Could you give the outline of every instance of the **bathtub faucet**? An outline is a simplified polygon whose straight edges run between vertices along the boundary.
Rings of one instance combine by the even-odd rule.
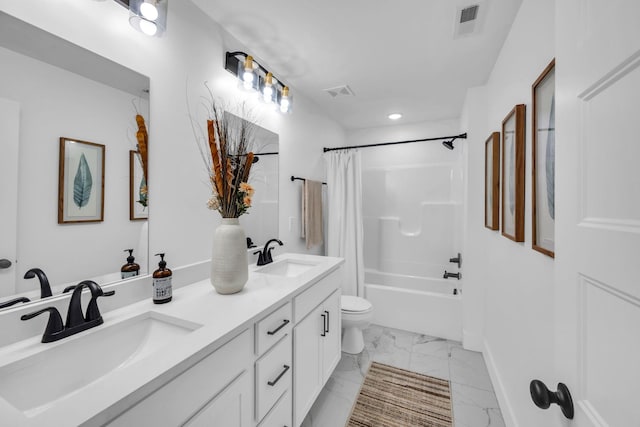
[[[444,279],[453,278],[457,278],[459,281],[461,278],[461,273],[452,273],[448,272],[445,270],[443,277]]]

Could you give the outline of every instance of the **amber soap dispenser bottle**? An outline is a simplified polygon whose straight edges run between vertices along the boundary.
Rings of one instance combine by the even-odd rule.
[[[161,257],[161,261],[159,263],[159,268],[153,272],[153,285],[152,283],[153,291],[153,302],[157,304],[168,303],[172,298],[172,273],[170,269],[166,268],[166,263],[164,260],[165,253],[154,254]]]
[[[124,252],[129,252],[129,256],[127,258],[127,263],[121,267],[121,278],[124,279],[132,277],[139,275],[140,265],[134,262],[135,259],[132,254],[133,249],[125,249]]]

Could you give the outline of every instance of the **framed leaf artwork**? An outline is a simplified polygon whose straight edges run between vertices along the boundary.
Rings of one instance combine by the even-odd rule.
[[[129,202],[130,220],[144,220],[148,219],[148,202],[147,183],[143,171],[142,162],[139,153],[134,150],[130,150],[129,154]]]
[[[525,177],[525,120],[526,108],[524,104],[517,104],[504,119],[502,125],[502,235],[516,242],[524,242]]]
[[[532,119],[532,245],[533,249],[551,257],[555,257],[555,135],[555,60],[552,60],[532,86],[532,106],[533,110]]]
[[[99,222],[104,221],[104,181],[105,159],[105,146],[100,144],[62,137],[60,138],[59,159],[58,212],[58,224],[68,223]]]
[[[499,201],[500,179],[500,132],[493,132],[489,138],[485,142],[485,227],[494,230],[499,230]]]

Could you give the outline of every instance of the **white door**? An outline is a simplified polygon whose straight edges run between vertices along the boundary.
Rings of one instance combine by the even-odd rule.
[[[575,407],[575,418],[557,425],[577,427],[607,426],[640,427],[640,94],[640,0],[558,0],[556,4],[556,142],[556,190],[557,220],[556,275],[556,353],[557,381],[565,383],[571,392]],[[556,384],[546,384],[551,389],[556,390]]]
[[[252,419],[251,396],[253,391],[251,383],[251,376],[245,371],[240,377],[235,380],[225,389],[194,416],[189,421],[184,424],[184,427],[213,427],[217,426],[232,427],[250,427]]]
[[[337,290],[323,302],[323,312],[326,316],[326,332],[322,341],[323,353],[322,357],[323,371],[323,384],[326,384],[330,376],[340,360],[341,356],[341,320],[340,297],[340,291]]]
[[[0,97],[0,225],[0,297],[11,295],[15,294],[16,256],[17,218],[17,197],[19,129],[19,103]]]
[[[293,335],[294,343],[294,387],[293,391],[294,407],[294,425],[299,426],[316,399],[323,386],[322,361],[322,341],[324,333],[323,307],[319,306],[295,326]]]

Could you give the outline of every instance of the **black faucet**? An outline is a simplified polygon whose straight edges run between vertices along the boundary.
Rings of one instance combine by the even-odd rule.
[[[18,303],[23,302],[23,303],[30,302],[29,298],[23,297],[19,297],[14,299],[0,303],[0,309],[10,307]]]
[[[56,341],[102,324],[103,320],[97,305],[97,298],[101,296],[110,296],[115,294],[115,291],[104,292],[99,285],[92,281],[81,281],[73,290],[68,309],[66,324],[63,325],[62,319],[58,310],[54,307],[47,307],[41,310],[21,316],[21,320],[29,320],[45,312],[49,312],[50,316],[42,338],[43,343]],[[83,316],[81,302],[81,295],[84,287],[89,288],[92,296],[86,311],[86,316]]]
[[[25,272],[24,279],[28,279],[33,278],[37,276],[39,280],[41,292],[41,298],[49,297],[53,295],[52,294],[51,288],[47,277],[45,273],[41,269],[37,268],[33,268]]]
[[[66,327],[76,327],[94,321],[99,322],[89,327],[97,326],[103,322],[103,321],[97,306],[97,298],[101,296],[112,296],[116,291],[103,292],[102,288],[96,283],[90,280],[86,280],[79,283],[74,289],[70,301],[68,310]],[[91,299],[87,307],[86,316],[83,316],[81,302],[82,291],[84,287],[88,287],[91,293]]]
[[[273,262],[271,251],[274,248],[268,246],[273,242],[277,242],[281,246],[283,246],[283,242],[278,239],[274,238],[268,241],[264,246],[262,251],[257,251],[252,254],[259,254],[258,258],[257,265],[260,266],[268,264]]]
[[[457,278],[459,281],[461,278],[461,273],[450,273],[445,270],[443,277],[444,279],[453,278]]]

